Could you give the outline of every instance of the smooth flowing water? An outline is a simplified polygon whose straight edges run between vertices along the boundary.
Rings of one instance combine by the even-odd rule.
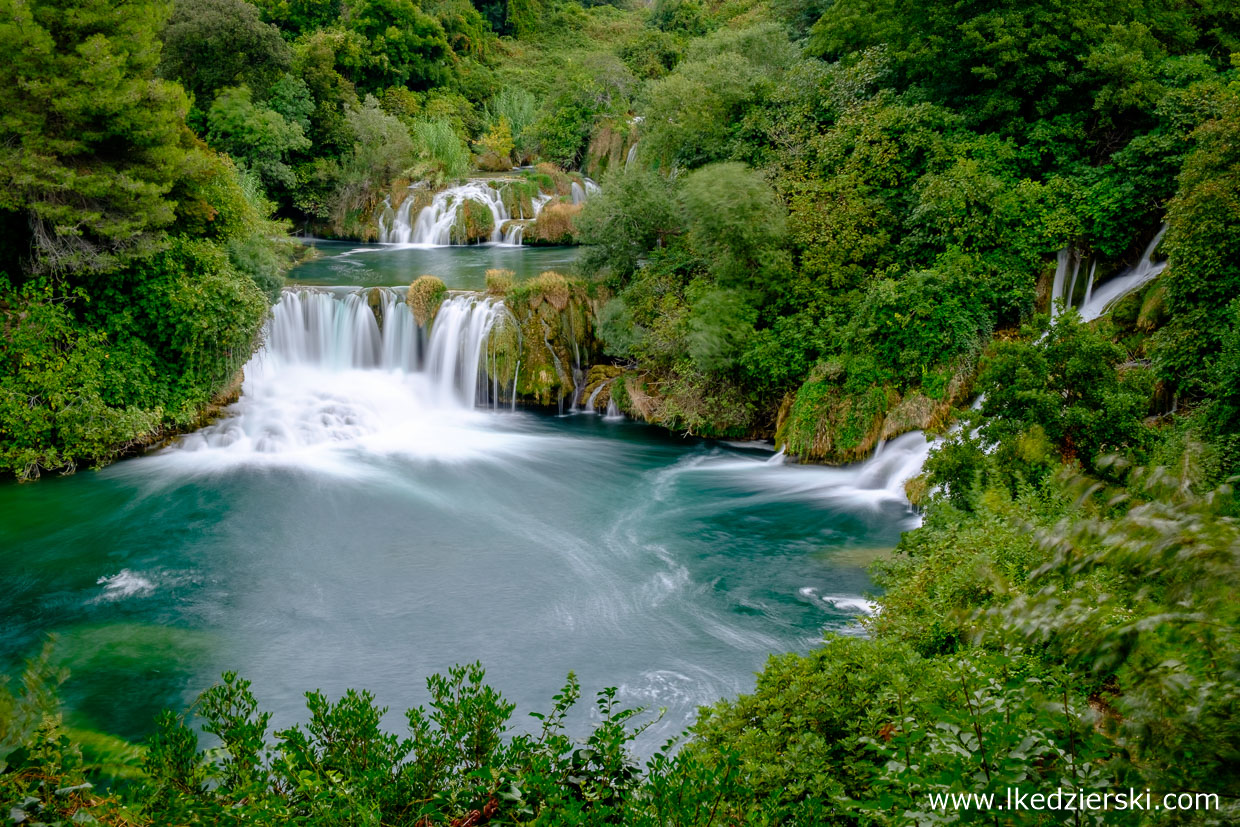
[[[355,288],[291,288],[275,310],[264,348],[247,367],[244,395],[223,420],[162,450],[103,469],[0,490],[0,653],[11,668],[56,632],[56,658],[74,671],[65,693],[72,721],[134,737],[144,735],[159,707],[182,707],[227,668],[243,673],[281,725],[303,718],[303,691],[366,687],[395,711],[426,701],[425,677],[458,662],[482,660],[492,681],[526,712],[544,709],[571,669],[589,693],[614,684],[626,703],[668,708],[646,739],[646,749],[687,725],[697,706],[749,689],[769,653],[809,649],[825,629],[857,633],[857,615],[868,611],[866,565],[914,522],[900,484],[920,467],[927,445],[919,433],[899,437],[865,465],[837,469],[786,465],[765,446],[694,441],[613,417],[515,412],[488,396],[477,375],[479,347],[502,305],[473,295],[453,294],[429,333],[419,330],[394,291],[384,300],[382,329]],[[354,283],[383,283],[400,266],[384,258],[394,251],[359,251],[344,257],[364,263]],[[404,283],[432,265],[420,262],[404,269]]]

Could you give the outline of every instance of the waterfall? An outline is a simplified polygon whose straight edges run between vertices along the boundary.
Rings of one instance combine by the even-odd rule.
[[[636,158],[638,143],[634,142],[629,149],[626,157],[625,166],[626,172],[632,165]]]
[[[431,325],[431,334],[427,350],[426,371],[439,380],[436,384],[441,400],[467,406],[486,401],[488,386],[485,375],[480,370],[486,351],[487,338],[495,322],[504,308],[501,302],[468,294],[452,296],[444,301]]]
[[[169,461],[189,461],[188,453],[209,452],[211,459],[192,460],[195,468],[209,469],[220,464],[262,462],[351,473],[350,450],[391,451],[422,457],[453,458],[486,454],[510,443],[476,422],[476,407],[498,402],[484,366],[489,335],[496,321],[508,312],[502,302],[473,293],[450,293],[427,328],[418,327],[405,301],[405,290],[384,288],[286,288],[265,328],[264,344],[246,366],[242,396],[223,420],[187,436],[168,450]]]
[[[385,224],[382,215],[380,221],[380,241],[384,243],[430,246],[452,246],[451,230],[458,217],[458,212],[468,200],[484,206],[491,212],[492,228],[488,241],[496,243],[503,242],[503,224],[511,218],[503,202],[500,190],[483,181],[469,181],[464,184],[448,188],[434,195],[431,203],[420,211],[415,221],[410,221],[411,209],[414,199],[407,197],[393,217],[390,224]]]
[[[1092,321],[1105,313],[1120,299],[1150,282],[1166,269],[1167,261],[1155,262],[1153,256],[1167,229],[1164,224],[1144,250],[1138,263],[1099,285],[1094,284],[1098,265],[1096,257],[1091,263],[1085,284],[1085,294],[1078,311],[1083,321]],[[1072,248],[1064,248],[1058,253],[1056,270],[1051,290],[1051,307],[1052,317],[1057,316],[1060,311],[1055,302],[1060,301],[1064,309],[1071,307],[1075,296],[1077,280],[1083,261],[1080,253]],[[1067,279],[1071,267],[1071,280]]]
[[[530,221],[540,213],[542,208],[552,200],[552,196],[540,194],[532,199],[532,206],[533,210],[532,217],[526,218],[523,214],[514,220],[509,220],[509,228],[502,234],[502,244],[512,246],[520,246],[523,242],[524,229]]]
[[[1070,291],[1064,290],[1070,267],[1072,271],[1072,285],[1074,289],[1076,276],[1080,266],[1080,258],[1078,253],[1074,248],[1066,247],[1057,252],[1057,265],[1050,296],[1052,318],[1058,316],[1061,311],[1071,306],[1072,295]],[[1063,303],[1061,308],[1058,303]]]
[[[1082,320],[1090,321],[1106,313],[1117,301],[1148,283],[1162,273],[1167,267],[1167,261],[1154,262],[1153,256],[1167,229],[1164,225],[1147,246],[1137,264],[1105,282],[1096,289],[1092,289],[1080,309]]]
[[[593,414],[598,412],[595,406],[595,402],[600,393],[614,381],[614,379],[610,379],[605,381],[600,382],[590,394],[585,403],[584,411]]]
[[[483,367],[488,337],[496,321],[507,312],[502,302],[472,293],[454,294],[445,299],[427,331],[418,327],[400,290],[383,288],[378,303],[380,324],[367,301],[369,290],[295,289],[285,290],[265,330],[265,344],[247,368],[247,376],[254,372],[259,376],[300,366],[330,371],[363,370],[395,371],[404,374],[420,374],[429,381],[438,403],[465,407],[489,403],[492,392]]]
[[[412,217],[412,208],[417,199],[408,196],[395,211],[387,198],[378,218],[378,235],[380,243],[432,247],[453,246],[461,242],[453,240],[452,229],[466,201],[483,205],[491,213],[492,229],[485,243],[519,246],[523,241],[524,223],[537,218],[543,207],[555,198],[542,192],[534,197],[530,216],[520,208],[517,215],[510,214],[503,200],[504,181],[477,179],[442,190],[433,196],[431,204],[420,210],[416,217]],[[582,183],[572,182],[569,196],[573,204],[580,204],[601,188],[587,177]],[[414,184],[409,190],[422,189],[422,184]]]

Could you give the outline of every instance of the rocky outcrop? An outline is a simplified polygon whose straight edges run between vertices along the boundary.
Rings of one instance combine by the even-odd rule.
[[[507,271],[489,271],[488,292],[501,295],[508,312],[495,323],[489,339],[486,361],[488,374],[503,387],[515,387],[517,399],[539,405],[572,405],[579,401],[586,386],[586,368],[597,349],[593,333],[593,317],[585,284],[555,272],[547,272],[518,284]]]
[[[878,443],[914,430],[939,430],[947,424],[954,408],[966,399],[973,381],[974,365],[970,362],[956,367],[946,385],[936,397],[928,396],[923,389],[910,389],[902,393],[887,385],[872,385],[860,391],[847,391],[836,368],[829,363],[817,367],[797,391],[786,398],[780,408],[776,428],[776,444],[803,461],[839,464],[860,461],[871,454]]]
[[[444,282],[435,276],[422,275],[410,285],[406,297],[406,301],[412,313],[417,324],[421,327],[425,327],[434,317],[447,294],[447,290]]]

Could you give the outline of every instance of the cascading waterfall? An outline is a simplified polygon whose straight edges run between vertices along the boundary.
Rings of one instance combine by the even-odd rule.
[[[1091,262],[1085,282],[1085,293],[1078,311],[1084,321],[1094,320],[1109,310],[1117,301],[1153,280],[1166,269],[1167,261],[1155,261],[1153,256],[1166,231],[1165,224],[1145,248],[1137,264],[1108,279],[1099,285],[1095,281],[1098,263],[1096,259]],[[1079,251],[1073,248],[1063,248],[1058,254],[1056,270],[1051,290],[1052,316],[1057,316],[1062,310],[1073,306],[1077,283],[1084,259]]]
[[[503,245],[520,246],[523,242],[523,235],[527,220],[532,220],[538,216],[544,206],[552,200],[552,196],[540,194],[532,199],[532,215],[528,218],[523,215],[516,216],[518,220],[510,221],[508,229],[503,232],[502,241]]]
[[[1123,297],[1133,292],[1159,276],[1167,268],[1167,261],[1154,261],[1153,256],[1167,229],[1165,224],[1146,247],[1141,258],[1135,266],[1110,279],[1095,289],[1092,280],[1093,271],[1085,300],[1079,311],[1083,320],[1090,321],[1099,317]]]
[[[393,215],[390,223],[380,219],[380,242],[385,243],[431,246],[448,246],[452,244],[451,231],[459,210],[468,200],[483,205],[490,211],[493,222],[489,242],[503,243],[503,224],[511,218],[503,202],[501,191],[484,181],[469,181],[464,184],[446,189],[434,195],[431,204],[422,209],[411,224],[411,208],[415,199],[407,198]]]
[[[435,193],[430,204],[419,211],[415,218],[411,209],[418,199],[408,197],[394,210],[387,199],[378,221],[378,234],[380,243],[431,247],[454,246],[452,230],[461,208],[469,201],[485,206],[491,214],[492,228],[486,243],[519,246],[523,240],[524,222],[536,219],[543,208],[555,198],[542,192],[532,198],[530,215],[525,215],[522,208],[513,216],[504,203],[502,183],[483,179],[469,181]],[[581,204],[601,188],[593,181],[585,177],[582,183],[572,182],[569,196],[572,204]],[[414,184],[410,190],[421,188],[422,184]]]
[[[349,467],[342,458],[326,459],[333,451],[353,446],[434,456],[456,457],[488,449],[500,437],[475,421],[474,408],[501,404],[498,386],[494,390],[483,367],[491,328],[508,312],[502,302],[473,293],[449,294],[427,328],[418,327],[401,290],[384,288],[294,288],[285,290],[265,329],[265,343],[246,366],[242,398],[222,421],[187,436],[168,453],[174,455],[215,450],[218,461],[271,461],[328,468]]]
[[[479,393],[479,371],[491,327],[505,310],[502,302],[470,293],[451,295],[443,302],[428,332],[418,327],[399,290],[376,288],[369,290],[287,289],[275,307],[266,329],[265,344],[253,361],[262,373],[299,365],[331,370],[366,369],[425,373],[444,400],[455,400],[462,405],[485,404],[489,399],[485,384]],[[367,299],[373,289],[381,292],[378,302],[380,324]]]

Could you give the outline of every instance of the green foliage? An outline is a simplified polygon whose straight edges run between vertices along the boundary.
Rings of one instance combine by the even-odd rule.
[[[978,388],[987,395],[981,409],[987,419],[981,431],[990,441],[1003,441],[1038,426],[1067,458],[1077,458],[1086,468],[1097,469],[1099,456],[1107,452],[1130,452],[1139,459],[1152,434],[1142,425],[1152,392],[1152,378],[1147,370],[1135,367],[1122,372],[1116,370],[1127,354],[1097,331],[1082,325],[1071,310],[1059,316],[1041,340],[1031,344],[1014,342],[997,344],[983,369]]]
[[[1227,305],[1240,289],[1240,252],[1237,248],[1237,231],[1240,226],[1240,156],[1236,138],[1240,133],[1240,89],[1233,81],[1218,117],[1206,122],[1193,133],[1196,145],[1183,164],[1176,198],[1168,205],[1168,233],[1163,245],[1171,259],[1164,281],[1170,323],[1157,334],[1155,352],[1160,375],[1187,396],[1199,397],[1215,390],[1230,393],[1228,385],[1213,383],[1210,373],[1229,325]]]
[[[29,479],[48,469],[71,470],[84,463],[106,461],[171,429],[195,424],[205,406],[230,383],[252,351],[267,310],[266,296],[282,278],[286,263],[269,238],[284,228],[266,221],[270,205],[247,186],[230,163],[193,142],[185,126],[186,100],[178,86],[154,77],[160,49],[155,37],[167,9],[156,5],[80,7],[71,15],[55,3],[16,6],[0,30],[9,47],[4,122],[7,172],[14,177],[2,205],[7,236],[0,248],[0,394],[0,470]],[[277,113],[250,108],[249,114],[285,123]],[[229,101],[241,107],[249,101],[241,91]],[[262,141],[250,145],[263,161]]]
[[[264,20],[274,24],[290,36],[327,27],[341,16],[344,7],[343,0],[255,0],[254,5],[260,9]]]
[[[16,262],[33,250],[39,270],[101,270],[113,265],[121,251],[149,248],[176,216],[176,202],[168,194],[190,160],[183,120],[188,104],[183,91],[174,83],[159,80],[154,73],[159,59],[158,33],[164,22],[168,7],[151,1],[118,6],[108,2],[10,2],[0,10],[0,45],[6,57],[0,76],[0,164],[3,180],[0,212],[21,214],[30,224],[5,239],[5,269],[16,279]]]
[[[257,8],[244,0],[174,0],[172,14],[161,36],[164,44],[160,69],[162,76],[179,81],[195,98],[198,109],[206,112],[217,92],[226,87],[246,86],[263,94],[291,67],[292,54],[277,28],[262,21]]]
[[[578,222],[581,241],[588,246],[585,252],[587,267],[593,270],[606,269],[620,277],[628,277],[635,271],[642,256],[649,250],[661,245],[670,236],[681,231],[682,221],[670,182],[655,173],[641,168],[631,170],[622,168],[611,172],[605,180],[602,194],[588,200]]]
[[[350,3],[350,28],[367,39],[359,85],[362,90],[372,92],[394,84],[423,90],[445,80],[442,64],[451,51],[442,25],[410,0],[357,0]]]
[[[735,290],[709,288],[701,291],[693,300],[688,319],[687,345],[690,358],[696,367],[705,372],[721,371],[731,367],[743,351],[753,334],[753,324],[757,313],[743,294]]]
[[[296,182],[294,173],[288,162],[290,154],[310,148],[310,144],[300,123],[287,120],[278,112],[253,102],[250,89],[245,86],[220,89],[207,114],[208,140],[230,155],[246,168],[254,171],[269,190],[292,188]]]
[[[449,180],[462,177],[468,172],[470,161],[470,153],[448,121],[443,119],[431,120],[415,120],[410,129],[418,159],[429,166],[443,179]]]
[[[511,133],[514,147],[519,157],[526,158],[531,154],[531,140],[527,133],[537,116],[537,99],[529,92],[517,86],[504,86],[484,107],[485,121],[493,127],[506,122]]]

